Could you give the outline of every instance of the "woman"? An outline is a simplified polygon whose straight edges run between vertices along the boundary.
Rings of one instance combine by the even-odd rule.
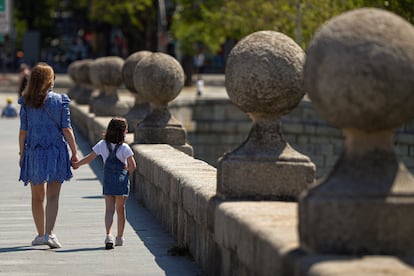
[[[21,168],[19,180],[23,181],[27,186],[30,182],[32,198],[32,213],[38,234],[32,242],[32,245],[40,245],[47,244],[51,248],[58,248],[62,247],[53,231],[58,211],[59,196],[62,182],[72,179],[71,162],[78,162],[78,157],[74,135],[71,127],[69,105],[70,99],[66,96],[52,92],[55,77],[53,69],[45,63],[39,63],[33,68],[26,88],[18,102],[21,106],[20,115],[20,130],[19,137],[20,159],[19,163]],[[69,145],[72,155],[70,160],[67,144]],[[44,205],[45,195],[47,200],[46,209]]]

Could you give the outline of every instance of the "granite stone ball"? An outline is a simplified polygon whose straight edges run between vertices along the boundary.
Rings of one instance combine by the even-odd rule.
[[[71,80],[75,83],[79,83],[79,80],[77,72],[78,71],[81,64],[81,62],[79,61],[75,61],[71,63],[70,63],[67,69],[67,72]]]
[[[301,47],[294,42],[291,38],[281,33],[273,31],[259,31],[249,35],[236,44],[229,55],[226,66],[225,75],[225,86],[230,99],[236,105],[244,112],[254,114],[260,114],[280,116],[288,113],[298,104],[305,93],[303,89],[303,67],[305,56],[304,52]]]
[[[330,123],[340,128],[358,129],[367,132],[374,132],[395,128],[414,115],[414,27],[402,18],[392,13],[383,10],[372,8],[364,8],[344,13],[330,20],[318,30],[307,51],[307,55],[304,71],[304,87],[318,112]]]
[[[138,92],[135,87],[134,82],[134,74],[136,66],[141,59],[146,56],[150,55],[152,53],[149,51],[139,51],[134,53],[127,57],[123,66],[122,71],[122,79],[124,83],[126,88],[133,93],[138,94]]]
[[[102,86],[100,81],[99,74],[100,63],[98,59],[96,59],[92,61],[89,67],[89,78],[93,86],[100,89]]]
[[[99,87],[101,86],[118,87],[122,84],[122,77],[121,72],[124,62],[122,58],[114,56],[110,56],[106,57],[102,57],[98,58],[91,63],[90,68],[90,78],[93,85]]]
[[[171,101],[178,96],[184,85],[184,72],[182,67],[176,59],[169,55],[162,53],[156,52],[142,58],[137,65],[134,72],[134,83],[137,91],[140,91],[148,101],[157,106],[166,106]]]
[[[75,72],[77,80],[82,84],[86,84],[89,85],[91,84],[90,73],[89,75],[90,66],[91,62],[92,64],[92,60],[90,59],[79,60],[79,66],[78,64],[77,69]]]

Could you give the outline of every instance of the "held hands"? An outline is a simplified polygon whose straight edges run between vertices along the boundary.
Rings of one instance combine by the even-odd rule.
[[[77,169],[79,168],[79,160],[77,156],[72,156],[71,160],[71,164],[72,168],[76,170]]]
[[[80,162],[75,162],[71,161],[71,165],[74,170],[78,169],[80,167],[78,163]]]

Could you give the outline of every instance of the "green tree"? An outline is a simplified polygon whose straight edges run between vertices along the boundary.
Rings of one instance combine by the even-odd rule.
[[[26,0],[15,0],[13,6],[14,4],[14,24],[17,34],[17,44],[20,45],[22,37],[24,32],[28,30],[32,31],[33,30],[39,31],[43,37],[48,37],[56,35],[56,30],[53,23],[54,18],[53,17],[55,9],[59,6],[59,0],[44,0],[40,1]]]
[[[156,3],[152,0],[108,0],[106,1],[92,0],[90,8],[91,10],[91,21],[98,23],[106,23],[112,26],[120,28],[127,39],[128,43],[128,47],[131,52],[145,49],[155,51],[157,46],[156,43],[157,21]]]
[[[194,53],[197,49],[193,46],[200,42],[214,52],[228,39],[238,40],[253,32],[261,30],[274,30],[287,34],[298,41],[305,48],[316,29],[325,21],[335,15],[347,10],[362,6],[362,0],[357,1],[331,0],[281,0],[277,1],[261,0],[207,0],[203,1],[177,0],[177,10],[175,14],[172,29],[177,40],[179,40],[183,51],[187,53]]]
[[[177,8],[173,18],[172,31],[180,46],[184,59],[183,63],[192,62],[186,55],[194,55],[198,50],[200,44],[206,47],[210,52],[214,53],[222,46],[224,42],[230,40],[237,41],[251,33],[261,30],[272,30],[281,32],[296,40],[304,49],[317,28],[326,20],[343,11],[360,6],[362,0],[347,1],[343,0],[280,0],[276,1],[262,0],[176,0]],[[191,70],[188,65],[184,67],[187,77],[186,85],[191,83]]]

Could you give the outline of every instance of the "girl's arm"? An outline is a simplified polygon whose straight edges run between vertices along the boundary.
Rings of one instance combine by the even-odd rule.
[[[20,130],[19,135],[19,156],[20,154],[19,163],[20,167],[21,165],[21,159],[23,154],[25,142],[26,134],[27,136],[27,131],[25,130]]]
[[[80,167],[81,165],[88,164],[95,159],[98,155],[94,152],[93,151],[90,153],[82,159],[78,161],[73,163],[73,168],[76,169]]]
[[[127,164],[129,175],[132,175],[136,168],[136,163],[134,157],[135,156],[131,156],[127,158]]]

